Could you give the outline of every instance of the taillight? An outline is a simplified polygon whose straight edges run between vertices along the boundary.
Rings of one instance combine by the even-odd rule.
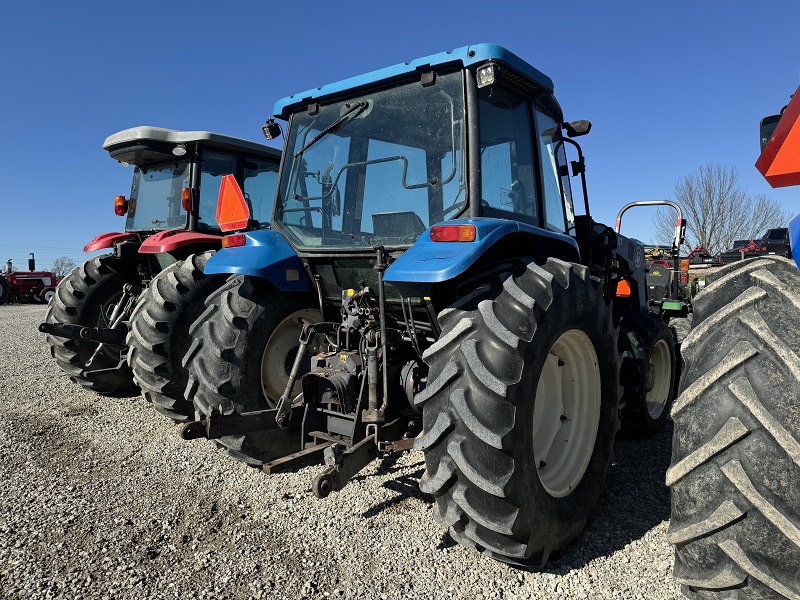
[[[121,216],[125,215],[127,211],[128,206],[128,202],[124,196],[116,196],[114,203],[114,210],[116,215]]]
[[[618,281],[616,288],[616,297],[623,298],[627,298],[631,296],[631,286],[629,281],[625,279],[622,279]]]
[[[192,207],[192,196],[190,188],[183,188],[181,195],[181,201],[183,210],[187,213],[191,211]]]
[[[245,234],[232,234],[234,235],[229,235],[222,238],[222,247],[227,248],[243,246],[246,244],[246,238]]]
[[[433,242],[474,242],[477,234],[475,225],[443,225],[441,226],[433,226],[430,230],[430,237]]]
[[[250,217],[250,212],[242,192],[234,176],[232,175],[224,175],[221,182],[216,214],[216,218],[221,230],[225,232],[246,228]]]

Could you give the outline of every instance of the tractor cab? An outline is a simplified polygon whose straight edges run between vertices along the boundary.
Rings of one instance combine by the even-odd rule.
[[[204,131],[179,131],[154,127],[137,127],[119,132],[107,138],[103,146],[110,156],[126,166],[134,165],[133,179],[129,197],[117,196],[114,204],[115,214],[126,217],[125,233],[104,234],[95,238],[87,247],[87,251],[111,246],[114,242],[131,244],[145,254],[175,250],[185,244],[204,243],[218,249],[220,232],[216,217],[216,201],[221,177],[232,174],[245,191],[251,214],[250,228],[268,227],[271,216],[280,152],[272,148],[249,141]],[[144,239],[154,237],[148,246]]]
[[[442,53],[297,94],[276,102],[274,116],[287,121],[283,159],[270,232],[256,232],[245,242],[262,249],[262,264],[271,262],[261,238],[281,236],[279,244],[304,261],[299,273],[304,289],[311,289],[314,276],[323,282],[326,297],[338,305],[342,290],[357,288],[362,280],[375,285],[374,246],[384,247],[392,264],[386,278],[405,296],[427,296],[438,283],[480,267],[472,263],[497,260],[499,254],[515,255],[521,250],[540,259],[552,255],[579,263],[582,245],[587,241],[588,202],[583,216],[575,217],[566,146],[578,146],[571,138],[589,132],[589,122],[565,123],[550,78],[507,50],[496,45],[482,44]],[[250,271],[226,252],[210,261],[209,268],[246,274]],[[268,138],[281,131],[273,118],[263,128]],[[573,173],[583,175],[583,157],[572,163]],[[277,284],[287,290],[287,280]]]
[[[562,130],[562,112],[552,93],[551,79],[504,49],[490,45],[477,45],[391,68],[287,98],[276,105],[275,115],[288,120],[284,161],[275,210],[274,225],[299,252],[335,252],[382,245],[397,250],[410,247],[437,223],[483,217],[506,219],[562,237],[562,244],[574,247],[574,216]]]

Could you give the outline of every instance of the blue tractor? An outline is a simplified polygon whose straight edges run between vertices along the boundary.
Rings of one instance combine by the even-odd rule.
[[[501,46],[481,44],[444,52],[291,96],[276,103],[274,116],[288,123],[271,228],[231,234],[206,266],[206,273],[231,273],[192,328],[193,342],[184,360],[191,369],[187,397],[193,398],[197,420],[182,426],[183,438],[212,438],[236,458],[272,471],[321,454],[326,464],[311,485],[318,498],[334,492],[374,459],[414,447],[425,454],[426,469],[419,488],[436,498],[435,516],[457,541],[502,561],[539,566],[561,553],[583,530],[603,489],[620,420],[634,433],[651,434],[664,423],[675,385],[675,347],[667,319],[685,314],[688,308],[675,297],[647,298],[644,246],[591,219],[586,194],[583,153],[573,138],[590,132],[588,121],[565,122],[548,77]],[[219,214],[229,215],[228,230],[247,223],[246,201],[232,180],[221,189]],[[581,179],[584,215],[575,215],[570,177]],[[262,127],[268,139],[280,135],[282,127],[272,118]],[[683,232],[680,218],[675,241],[680,244]]]

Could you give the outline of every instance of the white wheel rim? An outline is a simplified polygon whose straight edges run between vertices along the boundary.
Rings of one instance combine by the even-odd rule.
[[[665,340],[660,339],[653,348],[647,369],[653,369],[654,379],[652,386],[648,385],[646,393],[646,404],[649,415],[654,419],[658,419],[663,413],[669,398],[671,373],[672,369],[668,344]]]
[[[574,329],[563,333],[548,352],[538,383],[534,402],[533,421],[534,458],[540,481],[547,492],[554,497],[564,497],[574,490],[582,478],[591,459],[598,431],[601,403],[601,378],[596,352],[588,336],[582,331]]]
[[[303,325],[307,323],[316,323],[320,321],[319,311],[312,309],[302,309],[291,314],[282,321],[273,331],[265,347],[261,363],[261,384],[265,398],[277,401],[283,393],[289,377],[294,357],[300,345],[299,340]],[[301,392],[301,388],[299,378],[292,391],[292,398]]]
[[[55,295],[55,291],[47,291],[44,296],[45,303],[49,303]]]

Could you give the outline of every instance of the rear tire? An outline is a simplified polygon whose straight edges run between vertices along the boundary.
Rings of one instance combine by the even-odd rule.
[[[693,318],[693,314],[691,313],[685,317],[681,317],[671,318],[668,323],[670,329],[672,333],[675,343],[679,346],[685,339],[691,329]]]
[[[619,400],[617,348],[610,305],[585,267],[552,259],[541,266],[527,259],[500,266],[461,285],[457,302],[440,313],[441,338],[423,354],[430,367],[427,387],[414,401],[423,407],[423,431],[415,446],[425,453],[426,470],[419,487],[436,498],[435,519],[446,527],[454,540],[504,562],[540,566],[560,555],[579,536],[592,517],[612,459]]]
[[[192,344],[183,362],[189,366],[189,381],[185,397],[193,399],[197,419],[207,417],[215,410],[224,415],[273,408],[283,392],[297,351],[303,322],[318,322],[320,317],[316,296],[307,293],[281,292],[264,280],[247,276],[233,276],[207,299],[205,310],[191,327]],[[252,465],[259,465],[274,458],[270,437],[281,432],[257,432],[225,437],[216,440],[233,458]],[[299,382],[295,389],[300,392]]]
[[[661,320],[648,315],[641,314],[624,319],[620,327],[619,348],[621,359],[620,381],[623,388],[624,407],[620,412],[623,433],[635,437],[645,437],[654,435],[662,429],[669,413],[669,408],[674,397],[676,377],[676,359],[673,335],[669,327]]]
[[[133,263],[116,259],[110,253],[92,258],[66,276],[56,288],[56,294],[49,306],[45,322],[75,325],[86,327],[98,327],[104,324],[114,305],[121,295],[124,284],[130,284],[139,290],[143,283]],[[75,382],[86,388],[101,394],[131,395],[139,391],[133,380],[132,371],[125,361],[120,350],[107,346],[103,348],[88,369],[85,364],[99,345],[95,342],[62,338],[47,334],[47,340],[56,363]]]
[[[45,304],[49,304],[51,300],[55,297],[55,288],[47,288],[39,295],[39,301]]]
[[[206,263],[214,253],[210,251],[202,254],[194,255],[171,265],[159,273],[141,295],[131,316],[127,343],[129,347],[128,363],[145,399],[153,403],[155,410],[177,422],[192,420],[194,416],[194,405],[183,396],[188,382],[188,370],[181,362],[191,344],[190,326],[205,309],[205,301],[211,293],[226,282],[227,275],[204,275],[203,271]]]
[[[684,595],[695,598],[800,598],[800,468],[800,274],[792,261],[772,256],[733,264],[708,277],[706,288],[695,298],[693,328],[682,347],[685,365],[680,395],[672,408],[674,427],[672,463],[665,480],[671,489],[672,512],[668,537],[675,546],[675,577],[683,586]]]

